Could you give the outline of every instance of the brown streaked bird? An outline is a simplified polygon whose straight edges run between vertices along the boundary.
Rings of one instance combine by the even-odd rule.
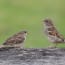
[[[26,38],[27,32],[28,31],[22,31],[20,32],[16,34],[15,34],[7,39],[3,44],[4,47],[23,47],[24,42]]]
[[[56,48],[58,44],[60,44],[61,42],[61,44],[65,42],[65,38],[58,32],[51,19],[47,18],[43,20],[44,28],[44,32],[48,38],[49,41],[55,44],[53,45],[55,46],[51,46],[51,48]]]

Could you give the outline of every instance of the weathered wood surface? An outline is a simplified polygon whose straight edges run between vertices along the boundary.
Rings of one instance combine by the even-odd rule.
[[[65,49],[57,49],[59,48],[53,49],[34,49],[28,48],[30,49],[26,48],[24,49],[14,48],[0,48],[0,65],[65,65]]]

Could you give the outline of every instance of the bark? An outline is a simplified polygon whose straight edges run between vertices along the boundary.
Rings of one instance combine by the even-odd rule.
[[[0,48],[0,65],[65,65],[65,49],[56,48],[52,49],[48,49],[47,47],[47,49],[41,48],[37,49],[33,48],[26,48],[22,49],[16,48],[10,47],[12,48],[8,47],[10,48]]]

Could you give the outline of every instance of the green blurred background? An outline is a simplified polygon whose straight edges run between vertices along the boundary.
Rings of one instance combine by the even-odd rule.
[[[47,17],[48,17],[54,20],[54,23],[61,34],[62,33],[65,37],[65,0],[0,0],[0,44],[2,44],[7,38],[16,33],[22,30],[27,30],[28,32],[29,33],[25,42],[25,47],[28,48],[43,48],[49,46],[47,45],[51,45],[51,44],[47,39],[43,33],[43,27],[42,20]],[[65,47],[65,43],[64,45],[59,45],[59,47]]]

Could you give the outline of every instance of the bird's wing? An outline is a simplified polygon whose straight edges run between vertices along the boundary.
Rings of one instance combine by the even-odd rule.
[[[64,38],[63,35],[60,34],[54,26],[51,27],[47,29],[49,30],[47,30],[49,35],[54,36],[60,38]]]
[[[3,44],[4,45],[10,45],[22,43],[24,40],[24,39],[21,34],[19,35],[20,34],[16,34],[12,36],[6,40]]]

